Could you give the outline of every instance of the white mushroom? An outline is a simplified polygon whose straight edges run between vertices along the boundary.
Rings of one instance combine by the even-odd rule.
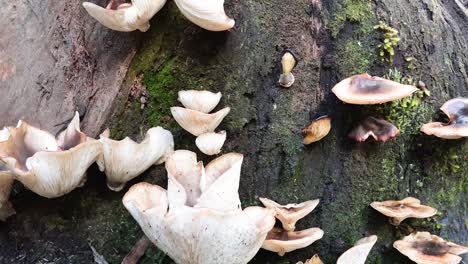
[[[377,236],[375,235],[370,235],[372,236],[362,238],[355,243],[354,247],[353,247],[349,249],[340,256],[337,261],[337,264],[365,264],[367,257],[377,240]]]
[[[222,146],[223,146],[226,139],[226,131],[222,131],[217,133],[213,132],[206,133],[199,136],[197,138],[195,142],[197,146],[200,150],[203,153],[207,155],[215,155],[219,153],[220,153]]]
[[[221,92],[215,93],[208,91],[187,90],[185,91],[178,91],[178,99],[186,108],[204,113],[208,113],[214,109],[218,104],[222,96]]]
[[[216,128],[222,121],[226,115],[230,112],[230,108],[227,107],[215,113],[208,114],[193,110],[180,107],[171,107],[171,112],[174,118],[180,126],[190,133],[195,136],[199,136],[204,133],[213,132]]]
[[[202,0],[204,1],[196,0],[175,0],[176,5],[177,5],[184,16],[192,22],[197,25],[205,29],[212,31],[224,31],[233,28],[235,24],[235,21],[227,16],[224,10],[224,0]]]

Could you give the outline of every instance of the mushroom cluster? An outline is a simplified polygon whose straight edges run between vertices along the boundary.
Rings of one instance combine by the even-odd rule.
[[[131,0],[131,2],[126,0],[111,0],[105,8],[89,2],[83,2],[83,6],[89,14],[103,25],[113,30],[127,32],[137,30],[145,32],[150,28],[149,20],[158,12],[162,9],[167,0]],[[175,0],[176,4],[184,16],[193,23],[205,29],[212,31],[224,31],[234,27],[235,21],[227,16],[224,10],[224,0],[206,0],[202,1],[192,0]]]

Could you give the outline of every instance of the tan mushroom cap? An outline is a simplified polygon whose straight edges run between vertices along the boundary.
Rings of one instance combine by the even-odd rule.
[[[358,142],[366,141],[370,136],[375,140],[384,142],[389,140],[397,136],[400,132],[398,128],[391,123],[385,120],[376,118],[370,116],[365,119],[358,124],[348,135],[348,137]]]
[[[304,144],[310,144],[314,142],[320,141],[322,139],[326,136],[327,136],[331,129],[331,118],[327,116],[323,116],[316,119],[308,126],[302,130],[303,138],[304,136],[303,143]]]
[[[319,199],[311,200],[297,204],[293,204],[281,205],[269,199],[265,198],[260,198],[260,200],[267,208],[275,210],[276,214],[276,218],[280,220],[282,223],[283,228],[287,231],[294,231],[296,222],[304,217],[314,210],[314,208],[319,204]]]
[[[468,98],[456,98],[448,101],[440,108],[449,118],[449,124],[444,124],[440,122],[433,122],[425,124],[420,128],[422,132],[428,135],[433,135],[440,138],[449,139],[456,139],[464,137],[468,137]]]
[[[291,72],[295,66],[297,62],[294,56],[289,52],[285,52],[283,56],[281,61],[282,67],[282,73],[280,76],[279,80],[279,84],[284,87],[287,88],[291,87],[295,80],[294,76]]]
[[[394,242],[393,246],[401,253],[409,258],[413,261],[419,264],[456,264],[461,262],[462,258],[457,255],[468,253],[468,247],[461,246],[450,242],[447,242],[443,239],[428,232],[418,232],[409,235],[400,240]]]
[[[179,125],[194,136],[199,136],[205,133],[214,132],[217,126],[221,123],[224,118],[230,111],[229,107],[224,108],[212,114],[208,114],[201,112],[193,110],[180,107],[171,107],[171,112],[174,118]]]
[[[401,84],[393,81],[363,73],[364,74],[354,75],[341,81],[333,87],[332,92],[342,101],[351,104],[357,104],[361,105],[372,104],[380,104],[400,99],[408,96],[418,90],[415,86]]]
[[[320,228],[311,228],[299,231],[287,231],[281,228],[274,227],[268,234],[261,248],[278,253],[278,255],[282,256],[286,253],[299,249],[304,248],[310,245],[314,242],[322,238],[324,233]]]
[[[408,197],[400,201],[396,201],[392,200],[381,202],[375,202],[371,203],[371,207],[383,214],[390,217],[390,222],[394,225],[398,225],[407,218],[425,218],[434,216],[437,212],[437,209],[427,206],[421,205],[420,200],[412,197]]]
[[[367,257],[377,240],[377,236],[376,235],[372,235],[368,237],[365,237],[357,241],[354,246],[345,252],[338,258],[337,263],[338,264],[365,264]]]
[[[301,261],[296,263],[297,264],[323,264],[323,263],[319,256],[317,255],[319,254],[315,254],[312,258],[307,260],[304,262]]]

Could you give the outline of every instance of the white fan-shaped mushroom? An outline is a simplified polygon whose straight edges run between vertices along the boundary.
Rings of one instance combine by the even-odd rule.
[[[125,185],[125,183],[138,176],[154,164],[164,162],[166,157],[173,152],[174,144],[173,137],[171,132],[160,127],[156,127],[148,130],[143,141],[139,144],[127,137],[121,141],[117,141],[110,139],[102,134],[100,140],[103,147],[102,157],[98,162],[100,170],[105,172],[108,186],[111,190],[120,191]]]
[[[357,241],[354,246],[342,254],[337,261],[337,264],[365,264],[367,257],[377,240],[377,236],[373,235],[372,236],[366,237],[363,238]]]
[[[180,126],[193,135],[198,136],[202,134],[210,132],[214,132],[216,128],[222,121],[226,115],[230,112],[230,108],[227,107],[215,113],[208,114],[193,110],[180,107],[171,107],[171,112],[174,118]]]
[[[204,0],[202,1],[198,0],[175,0],[176,3],[183,15],[192,22],[197,25],[205,29],[212,31],[224,31],[233,28],[235,24],[235,21],[227,16],[224,10],[224,0]]]
[[[208,91],[187,90],[185,91],[178,91],[178,99],[186,108],[204,113],[208,113],[214,109],[218,104],[222,96],[221,92],[215,93]]]
[[[207,155],[215,155],[219,153],[220,153],[222,146],[223,146],[226,139],[226,131],[222,131],[217,133],[213,132],[206,133],[199,136],[197,138],[195,142],[197,146],[201,152]]]
[[[137,29],[143,32],[147,31],[150,27],[149,20],[163,7],[167,0],[132,0],[131,4],[127,3],[123,3],[119,5],[115,5],[112,2],[105,8],[99,6],[89,2],[83,2],[83,6],[91,16],[107,27],[113,30],[127,32],[137,30]]]

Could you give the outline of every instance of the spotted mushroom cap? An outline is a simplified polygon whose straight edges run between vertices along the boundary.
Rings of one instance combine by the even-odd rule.
[[[425,124],[421,127],[421,131],[428,135],[433,135],[440,138],[449,139],[456,139],[464,137],[468,137],[468,98],[456,98],[448,101],[440,108],[449,118],[449,123],[445,124],[441,122],[433,122]]]
[[[384,142],[389,140],[397,136],[400,132],[398,128],[391,123],[385,120],[372,117],[368,117],[360,122],[348,135],[348,137],[358,142],[362,142],[366,140],[370,137],[374,138],[374,140]]]
[[[394,219],[391,222],[397,225],[402,221],[407,218],[425,218],[434,216],[437,212],[437,209],[427,206],[421,205],[420,200],[412,197],[408,197],[400,201],[391,200],[387,201],[379,202],[375,202],[371,203],[371,207],[383,214]]]

